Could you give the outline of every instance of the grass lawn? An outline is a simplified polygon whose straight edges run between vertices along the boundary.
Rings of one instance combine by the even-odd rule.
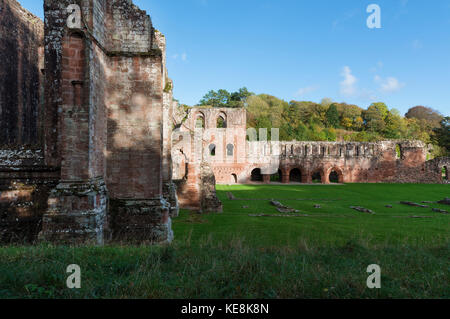
[[[49,245],[34,247],[21,247],[13,246],[0,248],[0,297],[9,298],[210,298],[450,298],[450,215],[431,212],[431,207],[449,210],[446,205],[428,204],[430,208],[413,207],[400,204],[399,201],[436,201],[450,195],[448,185],[416,185],[348,184],[311,186],[253,185],[217,186],[218,194],[224,205],[224,214],[199,215],[184,210],[174,222],[175,242],[168,247],[133,247],[116,245],[99,248],[93,247],[57,247]],[[76,290],[65,289],[66,266],[77,263],[82,268],[82,289]],[[382,272],[382,289],[367,289],[367,267],[372,264],[380,265]],[[278,200],[283,204],[300,211],[297,217],[283,217],[270,203],[270,199]],[[373,215],[352,210],[349,206],[360,206],[375,211]],[[271,216],[260,217],[248,216],[262,214]],[[237,199],[229,200],[229,192]]]

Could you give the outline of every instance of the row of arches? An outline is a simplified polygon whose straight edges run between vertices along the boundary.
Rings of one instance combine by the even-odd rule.
[[[216,128],[220,128],[219,129],[223,128],[227,128],[227,118],[226,114],[222,112],[219,115],[217,118],[216,123]],[[195,121],[195,128],[205,129],[206,127],[206,123],[205,118],[203,114],[198,114]]]
[[[329,172],[325,172],[321,170],[316,170],[311,173],[307,173],[302,172],[300,168],[294,168],[290,170],[288,175],[283,178],[283,173],[280,168],[277,173],[270,176],[270,182],[295,183],[336,183],[343,183],[343,174],[341,170],[337,168],[332,168]],[[250,182],[264,182],[264,176],[260,168],[256,168],[251,171]]]

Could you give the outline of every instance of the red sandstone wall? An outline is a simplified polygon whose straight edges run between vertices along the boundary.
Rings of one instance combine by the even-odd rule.
[[[42,66],[44,25],[41,20],[22,8],[16,0],[0,0],[0,45],[1,49],[0,55],[0,147],[8,145],[12,147],[19,145],[34,144],[40,144],[40,119],[42,110],[40,106],[41,91],[40,86],[40,79]]]

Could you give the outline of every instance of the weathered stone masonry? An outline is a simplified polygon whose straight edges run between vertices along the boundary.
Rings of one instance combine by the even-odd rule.
[[[331,182],[350,183],[440,183],[446,182],[442,175],[442,167],[449,168],[449,158],[441,158],[430,161],[426,160],[426,146],[421,141],[386,141],[375,143],[290,142],[251,142],[247,140],[246,109],[191,108],[185,115],[180,117],[179,131],[174,137],[173,156],[174,178],[179,180],[179,198],[181,207],[199,209],[204,198],[200,181],[200,163],[208,162],[217,183],[226,184],[245,183],[269,183],[274,180],[281,183],[308,183],[319,182],[327,184]]]
[[[41,138],[31,151],[24,146],[26,140],[12,139],[11,153],[5,161],[0,155],[0,169],[20,171],[23,176],[29,177],[28,170],[37,171],[33,180],[7,173],[2,180],[7,193],[1,192],[3,206],[0,228],[3,240],[12,240],[12,230],[24,223],[35,225],[28,238],[60,242],[101,244],[108,240],[120,240],[144,242],[170,242],[173,237],[170,217],[178,214],[177,196],[171,178],[171,144],[172,124],[169,120],[174,108],[171,83],[165,65],[165,37],[154,29],[149,16],[128,0],[44,0],[45,27],[36,19],[45,33],[43,42],[31,39],[30,44],[37,49],[44,44],[45,65],[42,69],[45,79],[39,83],[44,83],[43,103],[37,105],[36,127],[42,127]],[[16,218],[12,225],[10,221],[20,213],[16,184],[19,180],[27,192],[22,195],[28,202],[30,219]],[[70,13],[65,9],[71,4],[78,4],[81,9],[82,24],[80,29],[68,29],[66,22]],[[15,19],[16,23],[27,22],[26,10],[21,9]],[[15,114],[30,103],[22,99],[20,106],[11,106],[10,113]],[[4,0],[3,6],[20,7],[15,0]],[[47,187],[43,192],[31,191],[41,182]],[[35,59],[29,69],[36,68],[41,60]],[[38,195],[41,206],[31,199]],[[19,84],[28,83],[26,78],[20,78]],[[1,105],[7,102],[7,97],[2,96]],[[8,129],[7,134],[13,136],[14,129]],[[16,167],[11,165],[11,160],[16,160]],[[16,237],[22,237],[20,232],[15,232]],[[2,8],[1,21],[5,19]],[[1,140],[0,145],[6,145],[5,140]]]

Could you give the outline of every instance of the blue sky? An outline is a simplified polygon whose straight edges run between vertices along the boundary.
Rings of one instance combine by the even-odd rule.
[[[397,108],[404,114],[411,106],[424,105],[436,109],[445,115],[450,115],[450,0],[375,0],[369,1],[357,0],[154,0],[133,0],[151,16],[154,26],[168,37],[168,71],[175,84],[175,97],[183,103],[195,105],[209,89],[225,89],[232,91],[244,86],[254,93],[268,93],[286,100],[305,100],[319,102],[324,96],[340,102],[353,103],[365,108],[373,101],[383,101],[391,108]],[[370,14],[365,11],[369,4],[378,4],[381,9],[381,29],[369,29],[365,23]],[[42,1],[32,0],[21,0],[22,6],[42,17]]]

